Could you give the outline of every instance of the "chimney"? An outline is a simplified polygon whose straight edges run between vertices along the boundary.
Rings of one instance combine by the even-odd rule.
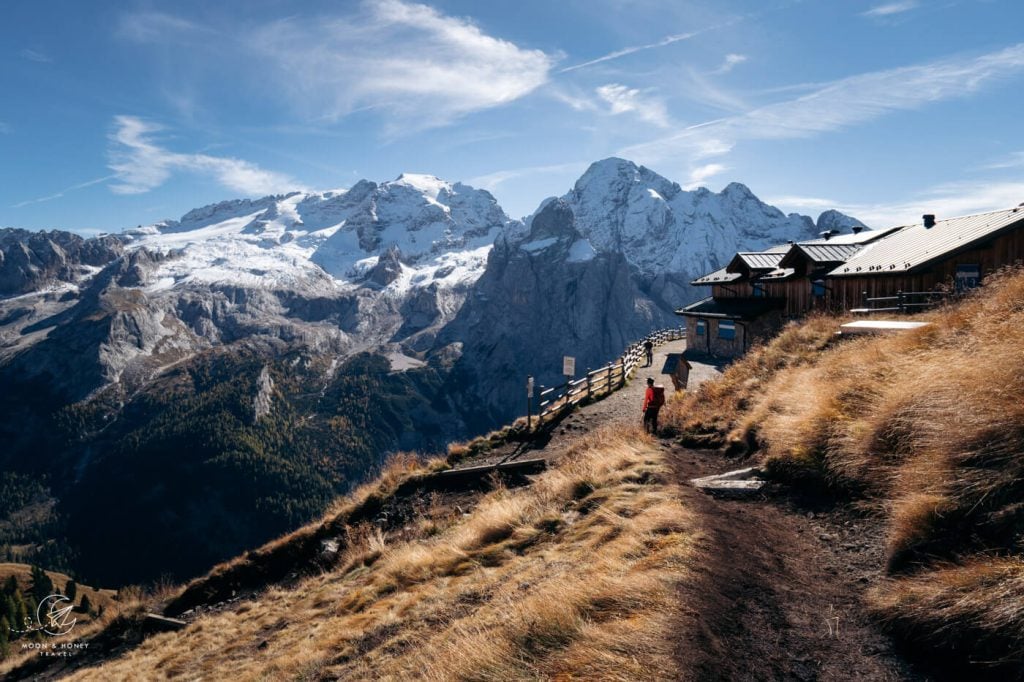
[[[929,228],[933,227],[936,223],[936,216],[933,214],[923,214],[924,228]]]
[[[836,232],[832,230],[827,230],[819,233],[826,241],[830,239],[830,238]]]
[[[862,231],[863,231],[864,227],[862,226],[856,225],[858,226],[852,226],[852,230],[853,234],[858,234]]]

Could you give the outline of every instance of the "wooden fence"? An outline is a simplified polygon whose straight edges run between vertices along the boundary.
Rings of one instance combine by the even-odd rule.
[[[570,380],[559,386],[547,388],[540,386],[534,400],[530,401],[537,406],[535,411],[531,406],[530,413],[537,418],[538,424],[542,424],[546,418],[582,401],[610,393],[621,388],[637,366],[644,358],[644,343],[649,339],[655,347],[671,341],[685,338],[685,327],[660,330],[629,346],[619,358],[610,364],[595,370],[589,371],[581,378]]]
[[[902,314],[916,312],[943,304],[949,300],[950,296],[949,292],[941,291],[916,292],[898,291],[895,296],[869,297],[866,291],[862,295],[863,307],[850,311],[855,313],[896,312]]]

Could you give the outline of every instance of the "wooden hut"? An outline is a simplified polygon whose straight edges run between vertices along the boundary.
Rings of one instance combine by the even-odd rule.
[[[869,244],[827,273],[824,279],[829,304],[839,310],[869,311],[877,309],[895,309],[907,312],[928,304],[936,291],[956,294],[977,286],[985,276],[1000,268],[1024,261],[1024,205],[1015,208],[937,221],[933,215],[924,215],[921,223],[900,227],[883,238]]]

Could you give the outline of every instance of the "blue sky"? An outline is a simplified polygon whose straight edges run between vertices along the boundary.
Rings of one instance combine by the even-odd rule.
[[[913,220],[922,213],[961,214],[1024,203],[1024,32],[1024,4],[1016,0],[698,0],[441,1],[421,4],[399,0],[334,1],[102,2],[6,0],[0,7],[0,226],[108,232],[179,216],[191,208],[223,199],[305,189],[346,188],[359,179],[387,180],[409,170],[490,189],[513,218],[530,213],[545,196],[565,193],[591,161],[614,155],[640,162],[687,187],[719,188],[736,180],[785,210],[813,214],[836,206],[878,227]]]

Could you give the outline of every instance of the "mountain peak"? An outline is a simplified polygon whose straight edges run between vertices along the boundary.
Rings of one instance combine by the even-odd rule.
[[[731,182],[722,190],[721,194],[727,196],[737,198],[745,198],[752,197],[756,198],[752,191],[745,185],[739,182]]]
[[[435,176],[427,174],[403,173],[395,180],[387,184],[396,185],[403,185],[414,189],[433,199],[437,199],[439,193],[443,190],[450,189],[451,185],[447,182]]]
[[[632,173],[636,172],[640,169],[634,162],[618,157],[609,157],[592,163],[588,168],[583,177],[595,173],[606,173],[610,172],[618,174],[623,173]]]
[[[549,202],[534,216],[531,225],[529,239],[538,240],[549,238],[576,237],[575,217],[573,211],[568,202],[560,198]]]
[[[824,211],[820,214],[816,222],[816,227],[818,231],[834,230],[841,231],[845,229],[856,227],[866,228],[867,226],[859,220],[834,209]]]

